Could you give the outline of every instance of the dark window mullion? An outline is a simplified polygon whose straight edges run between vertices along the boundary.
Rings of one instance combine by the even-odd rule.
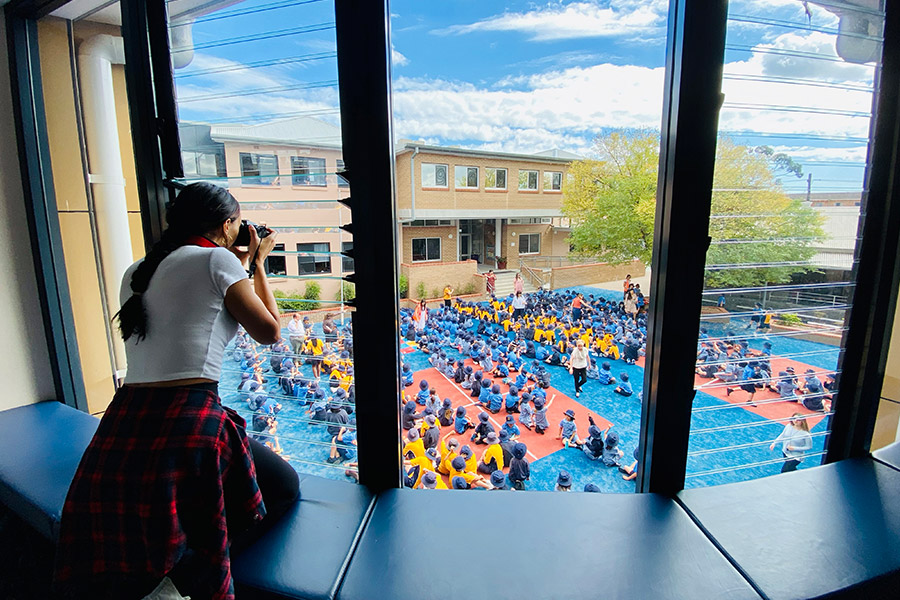
[[[695,360],[708,233],[726,29],[727,1],[691,2],[687,0],[672,0],[670,7],[658,186],[651,282],[651,298],[641,423],[640,464],[638,491],[672,494],[682,489],[684,484],[692,404]]]

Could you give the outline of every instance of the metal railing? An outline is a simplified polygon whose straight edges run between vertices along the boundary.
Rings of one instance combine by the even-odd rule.
[[[521,271],[530,282],[534,286],[539,289],[543,289],[545,282],[541,272],[532,267],[522,263],[520,265]]]

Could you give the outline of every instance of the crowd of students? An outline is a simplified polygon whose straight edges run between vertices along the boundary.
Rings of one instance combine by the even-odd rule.
[[[612,376],[612,362],[619,360],[632,365],[644,354],[646,337],[645,299],[641,293],[638,311],[625,303],[569,291],[540,291],[526,295],[519,291],[505,298],[490,297],[487,301],[449,303],[429,310],[422,302],[413,310],[402,309],[400,335],[429,356],[429,364],[471,396],[471,403],[454,409],[450,398],[442,399],[426,378],[415,383],[412,367],[404,363],[400,372],[403,389],[417,388],[402,399],[401,422],[405,437],[403,452],[406,486],[417,488],[441,489],[448,486],[440,475],[446,476],[451,487],[459,489],[526,489],[530,476],[527,445],[523,441],[522,429],[541,435],[554,432],[562,447],[579,448],[588,459],[619,469],[626,480],[633,480],[637,473],[637,447],[631,464],[620,463],[625,453],[618,447],[619,435],[609,427],[602,431],[590,414],[587,436],[579,436],[574,409],[567,410],[557,428],[549,422],[547,412],[555,397],[547,398],[555,367],[567,368],[574,350],[582,346],[588,349],[587,378],[603,385],[615,385],[614,392],[630,397],[634,392],[626,372]],[[561,470],[555,488],[561,491],[571,490],[571,475]],[[637,306],[639,289],[626,280],[624,292]],[[495,428],[490,416],[506,412],[502,426]],[[586,491],[600,491],[595,484],[588,484]],[[485,446],[478,455],[472,447]]]
[[[329,451],[322,461],[331,464],[341,463],[347,476],[357,480],[356,446],[355,389],[353,372],[352,339],[349,324],[345,327],[335,323],[332,315],[326,315],[319,334],[308,318],[295,313],[288,325],[288,338],[268,347],[260,347],[241,329],[235,338],[232,356],[241,373],[241,380],[237,387],[238,398],[252,413],[250,435],[278,453],[283,453],[278,436],[278,416],[284,402],[293,402],[303,408],[309,424],[317,426]],[[304,364],[310,368],[301,369]]]

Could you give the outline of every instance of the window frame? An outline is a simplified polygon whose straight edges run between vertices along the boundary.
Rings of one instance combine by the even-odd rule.
[[[453,177],[454,190],[460,190],[471,191],[480,189],[480,168],[476,166],[464,165],[454,165],[454,179]],[[457,170],[464,169],[466,170],[465,177],[467,185],[464,186],[458,185],[458,177]],[[468,185],[468,183],[472,175],[472,170],[474,170],[474,177],[475,185],[473,186]]]
[[[562,193],[562,187],[563,171],[543,171],[542,174],[543,181],[542,182],[542,191],[548,193]],[[552,188],[553,180],[558,174],[558,188]],[[550,183],[550,187],[547,187],[548,182],[546,176],[551,175]]]
[[[508,168],[504,167],[484,167],[485,177],[485,190],[490,191],[508,191]],[[487,185],[488,171],[495,171],[494,179],[497,180],[497,173],[502,171],[504,174],[504,185],[501,187],[497,186],[493,187]]]
[[[532,169],[518,169],[518,191],[532,193],[537,193],[541,191],[540,186],[541,179],[540,174],[540,170]],[[527,187],[522,187],[523,178],[523,174],[525,174],[525,179],[524,179],[526,186],[530,184],[531,174],[534,174],[535,188]]]
[[[519,233],[518,236],[519,239],[518,244],[518,255],[539,255],[541,251],[541,233],[537,232],[529,232],[527,233]],[[529,240],[529,252],[522,252],[522,241],[524,238]],[[536,236],[538,249],[535,251],[531,249],[532,241]]]
[[[411,263],[427,263],[442,262],[442,237],[432,236],[430,237],[419,237],[410,239],[411,249]],[[425,243],[425,254],[426,258],[417,260],[415,257],[414,245],[417,240],[423,240]],[[438,246],[437,258],[428,258],[429,244],[427,242],[437,240]]]
[[[275,255],[269,254],[264,261],[264,267],[266,275],[287,276],[287,255]],[[286,252],[286,246],[283,242],[278,244],[275,244],[272,250],[274,252]],[[278,261],[282,266],[282,272],[276,272],[272,267],[272,261]]]
[[[341,273],[355,273],[355,259],[347,256],[341,256]],[[341,252],[351,251],[353,248],[353,241],[341,241]]]
[[[666,409],[658,399],[658,382],[670,374],[681,378],[671,365],[681,348],[676,339],[681,334],[693,347],[698,324],[665,316],[700,315],[692,310],[694,291],[698,308],[701,285],[688,286],[685,302],[678,299],[678,289],[666,295],[665,281],[682,283],[679,275],[702,276],[703,262],[695,239],[706,239],[705,223],[680,232],[679,208],[696,208],[697,200],[688,193],[700,188],[702,200],[710,191],[690,177],[712,168],[715,144],[715,122],[720,100],[720,80],[724,55],[725,3],[709,5],[672,0],[668,20],[666,71],[656,229],[649,309],[655,320],[676,328],[669,334],[650,326],[639,454],[638,490],[674,494],[683,484],[689,422],[679,418],[686,403],[688,420],[693,381],[683,391],[685,397]],[[400,432],[396,398],[399,359],[396,332],[398,303],[395,297],[397,276],[396,244],[385,243],[396,236],[396,208],[391,200],[394,157],[391,140],[388,52],[390,47],[386,6],[375,2],[357,6],[342,2],[335,5],[339,77],[342,97],[367,99],[352,106],[342,103],[343,152],[352,170],[354,186],[353,218],[367,225],[355,233],[357,245],[371,249],[357,258],[357,309],[353,314],[355,343],[359,347],[382,344],[386,351],[355,368],[360,390],[378,389],[380,394],[357,406],[360,424],[359,435],[360,481],[375,491],[399,486],[400,459],[382,460],[395,454]],[[859,452],[869,442],[879,394],[870,392],[880,384],[897,294],[900,189],[889,184],[900,171],[890,158],[900,150],[900,138],[885,127],[899,118],[890,93],[898,87],[899,35],[896,20],[886,22],[882,84],[875,104],[880,108],[876,126],[884,135],[874,135],[871,181],[866,209],[870,216],[861,250],[856,296],[867,300],[855,304],[847,338],[844,378],[857,386],[857,392],[839,394],[827,462]],[[126,38],[126,76],[145,240],[148,247],[160,238],[167,191],[163,178],[179,177],[180,156],[161,135],[152,98],[165,81],[158,77],[155,89],[150,72],[172,74],[157,63],[170,61],[167,54],[150,52],[149,43],[165,44],[165,30],[146,19],[148,0],[123,3],[123,34]],[[158,118],[177,126],[176,114],[170,110]],[[25,59],[19,59],[16,77],[27,77]],[[7,11],[7,29],[21,19]],[[28,99],[15,97],[17,116]],[[700,233],[701,237],[690,239],[689,232]],[[163,169],[161,160],[174,167]],[[378,297],[378,311],[371,301]],[[676,131],[692,133],[676,137]],[[699,159],[692,151],[701,148]]]
[[[426,190],[430,189],[435,190],[450,190],[449,163],[430,163],[422,162],[420,165],[420,188]],[[424,171],[426,167],[435,167],[434,177],[434,185],[425,185],[425,173]],[[445,179],[446,183],[442,186],[437,184],[437,171],[436,167],[443,167],[445,170]]]

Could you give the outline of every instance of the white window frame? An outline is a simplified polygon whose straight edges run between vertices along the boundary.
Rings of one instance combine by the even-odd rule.
[[[442,238],[438,237],[420,237],[411,239],[411,261],[416,263],[427,262],[441,262],[442,248],[441,242]],[[425,240],[425,259],[416,259],[413,248],[415,243],[418,240]],[[437,240],[438,244],[438,258],[428,258],[428,240]]]
[[[292,187],[327,187],[327,161],[324,157],[304,156],[291,156],[290,159]],[[317,163],[315,166],[311,165],[311,160]]]
[[[518,189],[521,191],[534,191],[536,192],[540,190],[540,171],[532,169],[519,169],[518,184]],[[530,177],[528,175],[534,173],[535,177],[534,182],[536,187],[528,187]],[[523,178],[524,173],[525,188],[522,184]]]
[[[239,152],[239,165],[241,172],[241,186],[247,186],[268,187],[280,185],[280,174],[279,161],[277,155],[273,153],[268,154],[253,152]],[[259,159],[263,157],[267,159],[274,159],[275,172],[272,174],[262,174]],[[244,160],[247,156],[254,164],[258,173],[257,175],[246,175],[244,169]]]
[[[520,256],[521,255],[533,255],[540,254],[541,238],[541,233],[521,233],[518,235],[519,239],[518,246]],[[531,247],[531,240],[529,243],[529,249],[526,253],[522,251],[522,241],[523,237],[528,237],[529,240],[535,239],[531,236],[536,236],[537,242],[537,250],[533,251]]]
[[[440,163],[426,163],[422,162],[420,166],[421,187],[426,188],[449,189],[449,165]],[[445,171],[445,185],[438,185],[437,180],[437,167],[443,167]],[[429,167],[433,168],[433,172],[431,176],[433,183],[431,184],[426,184],[426,168]]]
[[[508,169],[500,167],[485,167],[485,189],[490,190],[504,190],[504,191],[508,189]],[[496,184],[497,178],[497,173],[501,171],[504,172],[504,184],[501,188],[500,186],[490,187],[487,182],[488,174],[490,171],[494,171],[494,180]]]
[[[479,179],[480,171],[479,167],[467,165],[454,165],[454,189],[459,189],[470,190],[479,189]],[[466,170],[464,171],[466,185],[459,185],[460,170]],[[474,178],[475,186],[467,185],[474,169]]]
[[[562,179],[563,173],[559,171],[543,171],[543,190],[551,192],[562,192]],[[553,182],[554,176],[558,176],[558,187],[553,187]]]

